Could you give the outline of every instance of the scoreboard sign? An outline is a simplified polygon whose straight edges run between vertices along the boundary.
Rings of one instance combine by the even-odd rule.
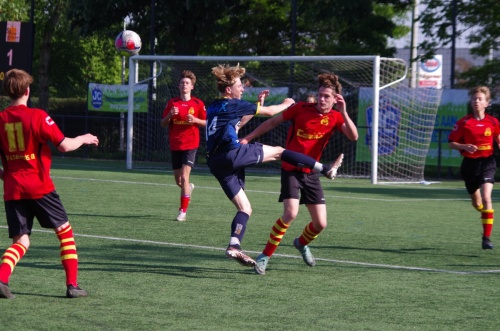
[[[31,53],[33,33],[33,25],[30,23],[11,21],[6,22],[0,22],[0,81],[4,80],[5,73],[9,70],[15,68],[24,70],[30,73],[31,69],[32,51]]]

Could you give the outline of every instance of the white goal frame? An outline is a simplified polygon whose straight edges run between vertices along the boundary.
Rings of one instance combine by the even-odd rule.
[[[134,86],[149,80],[154,80],[161,73],[162,67],[159,68],[159,73],[138,83],[138,64],[140,60],[155,61],[155,62],[164,61],[217,61],[221,63],[236,63],[240,61],[277,61],[294,63],[295,62],[330,61],[354,61],[358,60],[365,61],[372,61],[373,65],[372,79],[373,93],[373,113],[371,151],[371,184],[378,184],[378,143],[379,121],[379,107],[380,91],[388,87],[407,79],[408,68],[405,61],[401,59],[394,59],[404,64],[405,69],[403,74],[385,85],[380,86],[380,70],[381,56],[179,56],[167,55],[163,56],[153,55],[137,55],[129,58],[128,108],[127,125],[126,164],[126,169],[133,169],[133,163],[132,159],[133,151],[133,141],[134,137],[133,122]]]

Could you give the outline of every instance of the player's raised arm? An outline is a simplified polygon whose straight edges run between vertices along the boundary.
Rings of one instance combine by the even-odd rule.
[[[57,148],[61,152],[68,152],[73,151],[77,149],[83,145],[93,145],[97,146],[99,142],[98,138],[91,134],[89,133],[84,135],[78,136],[74,138],[70,138],[66,137]]]
[[[278,115],[265,121],[254,130],[246,136],[244,138],[240,139],[240,143],[245,144],[258,137],[268,132],[280,124],[284,122],[284,118],[283,118],[282,114],[278,114]]]
[[[282,103],[278,105],[264,106],[260,106],[258,112],[259,115],[268,116],[273,116],[283,111],[295,103],[294,99],[290,98],[286,98]]]
[[[356,125],[353,122],[347,113],[345,101],[342,95],[341,94],[337,94],[335,95],[336,103],[336,107],[343,117],[344,121],[344,123],[342,126],[342,131],[350,141],[357,141],[359,136]]]

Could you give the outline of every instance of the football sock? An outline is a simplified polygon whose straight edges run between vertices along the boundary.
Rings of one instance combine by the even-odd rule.
[[[281,157],[282,160],[295,166],[313,169],[317,171],[322,172],[324,167],[321,163],[318,162],[313,158],[304,154],[296,152],[289,150],[284,150]]]
[[[65,271],[66,275],[66,285],[78,286],[77,278],[78,276],[78,258],[77,253],[76,246],[71,225],[70,225],[56,233],[57,236],[60,242],[60,254],[61,262]]]
[[[270,257],[271,257],[279,245],[289,226],[289,224],[284,223],[280,217],[275,223],[272,228],[270,234],[269,239],[262,253]]]
[[[187,211],[190,200],[190,195],[181,195],[180,200],[180,206],[179,210],[185,212]]]
[[[232,246],[239,249],[241,247],[239,247],[245,234],[246,226],[250,216],[242,211],[238,211],[235,216],[232,222],[231,227],[231,233],[230,246]]]
[[[481,218],[483,229],[483,236],[486,237],[490,237],[492,232],[492,229],[494,221],[494,210],[482,210],[481,213]]]
[[[25,246],[19,243],[15,243],[10,246],[4,253],[0,262],[0,281],[4,283],[4,284],[8,284],[11,275],[16,265],[21,259],[25,254],[27,250]]]
[[[316,230],[313,225],[313,224],[312,220],[308,225],[306,225],[303,231],[303,232],[299,238],[299,243],[303,246],[307,245],[317,237],[322,230]]]

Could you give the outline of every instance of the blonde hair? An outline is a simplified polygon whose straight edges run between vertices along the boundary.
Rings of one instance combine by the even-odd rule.
[[[469,96],[471,96],[471,97],[475,94],[479,93],[483,93],[485,96],[487,101],[489,102],[491,99],[491,93],[489,88],[485,86],[479,86],[472,88],[469,92]]]
[[[342,86],[339,81],[338,76],[332,73],[324,73],[319,75],[318,76],[319,88],[323,87],[326,88],[331,88],[337,94],[341,94],[342,92]]]
[[[234,85],[237,78],[241,78],[245,73],[245,68],[239,66],[239,62],[236,66],[231,67],[228,65],[219,65],[212,68],[212,74],[216,75],[217,83],[217,88],[219,92],[224,93],[227,86],[228,87]]]
[[[179,81],[183,79],[183,78],[187,78],[191,80],[193,86],[194,86],[196,82],[196,78],[195,74],[191,71],[187,70],[185,70],[181,73]]]

